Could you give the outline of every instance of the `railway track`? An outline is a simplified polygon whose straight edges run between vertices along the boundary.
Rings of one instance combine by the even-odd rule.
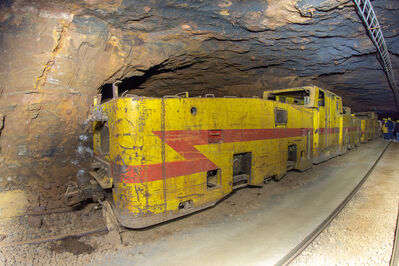
[[[86,236],[89,235],[108,231],[108,228],[105,226],[101,226],[96,228],[87,230],[80,231],[76,231],[71,233],[62,234],[49,236],[41,238],[37,238],[33,239],[14,242],[4,243],[5,244],[0,244],[0,248],[13,247],[24,245],[37,244],[54,241],[61,240],[69,238]]]
[[[69,238],[75,238],[104,232],[108,232],[108,227],[104,225],[105,226],[99,226],[91,229],[81,230],[75,230],[69,233],[65,233],[61,234],[46,236],[38,238],[29,239],[25,240],[0,243],[0,248],[13,247],[24,245],[38,244],[48,242],[66,239]],[[23,215],[13,216],[15,217],[42,216],[47,215],[64,213],[76,211],[76,208],[70,207],[66,207],[62,208],[51,209],[37,212],[29,212]]]
[[[309,235],[305,239],[283,258],[275,265],[287,265],[291,262],[314,240],[331,222],[340,212],[352,198],[361,187],[367,179],[390,145],[388,144],[381,153],[370,169],[355,188],[351,192],[335,210]],[[43,243],[47,242],[60,240],[75,237],[80,237],[98,233],[104,233],[108,231],[107,226],[100,226],[95,228],[82,231],[76,231],[66,234],[62,234],[27,240],[16,242],[12,242],[0,244],[0,248]],[[397,265],[398,259],[398,227],[396,230],[396,236],[391,261],[391,265]],[[49,213],[71,211],[66,209],[53,210],[43,213],[30,213],[30,215],[45,215]]]
[[[284,266],[289,264],[309,246],[327,227],[343,209],[347,204],[353,197],[362,186],[374,169],[377,164],[380,160],[390,145],[390,142],[384,149],[379,156],[372,166],[366,174],[359,183],[351,192],[329,216],[317,227],[301,242],[285,256],[280,260],[275,264],[279,266]],[[398,225],[396,229],[396,234],[393,252],[391,260],[391,265],[398,265],[398,241],[397,237],[398,233]],[[392,264],[395,260],[396,264]]]
[[[398,211],[396,223],[396,227],[394,240],[393,245],[393,249],[390,261],[390,266],[395,266],[399,265],[399,203],[398,205]]]

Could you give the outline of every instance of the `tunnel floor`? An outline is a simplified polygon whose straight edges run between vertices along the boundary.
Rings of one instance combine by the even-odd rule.
[[[98,235],[27,246],[0,248],[0,252],[7,261],[12,263],[20,261],[36,263],[58,263],[66,258],[70,264],[86,264],[90,262],[94,265],[107,265],[111,260],[121,265],[199,265],[208,264],[217,265],[274,264],[293,248],[322,221],[350,192],[368,171],[388,143],[380,139],[360,146],[344,155],[320,164],[303,173],[291,171],[279,182],[271,182],[261,188],[248,188],[240,189],[214,207],[198,213],[145,230],[128,230],[121,233],[123,245],[115,245],[107,235]],[[84,229],[101,225],[101,211],[82,211],[74,213],[53,214],[44,221],[48,226],[29,234],[34,236],[59,233],[67,228]],[[8,237],[1,242],[12,241],[12,237]]]
[[[141,245],[126,252],[121,252],[112,258],[119,264],[126,265],[133,263],[141,265],[235,265],[271,265],[277,262],[301,241],[335,209],[365,175],[379,156],[387,144],[380,139],[361,146],[357,149],[344,155],[319,165],[304,173],[291,172],[281,182],[271,184],[260,189],[243,189],[211,210],[225,214],[225,218],[202,217],[202,213],[188,218],[192,221],[187,221],[189,229],[178,232],[154,241],[146,241]],[[98,258],[93,264],[105,264],[110,259]],[[131,232],[131,237],[137,240],[137,233]],[[203,224],[195,225],[196,221],[204,219]],[[261,194],[257,198],[256,190]],[[237,213],[234,209],[240,209]]]
[[[117,245],[103,234],[36,245],[0,248],[0,255],[6,263],[18,263],[18,261],[49,264],[59,263],[67,259],[69,264],[77,264],[108,265],[111,260],[120,265],[202,265],[206,264],[217,265],[267,265],[276,263],[300,242],[335,209],[365,175],[384,149],[388,143],[380,139],[361,146],[343,156],[340,156],[318,165],[303,173],[291,171],[279,182],[271,182],[261,188],[248,188],[240,189],[214,207],[181,219],[162,224],[146,230],[126,230],[121,235],[123,244]],[[88,228],[101,225],[101,211],[82,211],[74,213],[54,214],[44,220],[47,226],[35,232],[29,232],[30,235],[51,234],[59,233],[66,228],[70,230]],[[8,237],[1,242],[12,241],[12,237]],[[3,231],[7,228],[2,223]],[[396,152],[390,152],[393,157]]]
[[[289,265],[386,265],[395,265],[390,263],[393,246],[396,218],[398,214],[399,192],[399,166],[398,162],[399,143],[392,142],[364,184],[344,209],[307,249],[306,249]]]

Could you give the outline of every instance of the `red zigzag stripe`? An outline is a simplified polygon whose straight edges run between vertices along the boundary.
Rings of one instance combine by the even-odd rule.
[[[203,172],[220,168],[194,147],[196,145],[214,145],[209,143],[208,136],[209,130],[179,130],[177,131],[165,131],[165,143],[181,155],[186,160],[169,162],[165,162],[165,172],[162,176],[162,163],[157,164],[128,166],[124,172],[120,176],[121,181],[125,183],[139,183],[160,180],[163,178],[169,178]],[[237,129],[219,130],[222,134],[221,138],[223,143],[241,142],[292,137],[306,136],[308,129],[312,133],[313,128],[279,128],[275,129]],[[152,132],[162,140],[162,135],[160,131]]]

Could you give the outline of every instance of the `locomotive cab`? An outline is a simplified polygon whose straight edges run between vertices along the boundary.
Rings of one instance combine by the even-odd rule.
[[[313,163],[318,163],[329,159],[341,153],[343,144],[343,135],[339,132],[342,132],[343,125],[341,125],[342,113],[342,98],[329,91],[324,90],[316,86],[305,86],[303,87],[268,91],[264,92],[264,99],[276,101],[285,102],[310,108],[313,112],[313,129],[312,133],[313,137]]]

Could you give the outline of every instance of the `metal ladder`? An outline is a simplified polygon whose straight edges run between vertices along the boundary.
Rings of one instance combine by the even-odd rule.
[[[376,47],[381,58],[383,67],[387,76],[390,85],[393,91],[397,107],[399,109],[399,103],[398,92],[394,75],[390,58],[388,50],[382,33],[381,28],[374,11],[372,6],[369,0],[353,0],[357,7],[359,14],[366,25],[371,39]]]

